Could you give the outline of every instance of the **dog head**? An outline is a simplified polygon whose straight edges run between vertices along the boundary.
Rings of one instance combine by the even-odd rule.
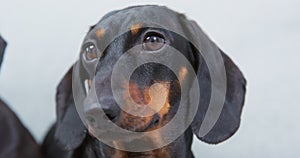
[[[245,89],[246,82],[241,72],[228,56],[223,53],[203,32],[198,25],[181,14],[160,6],[138,6],[112,12],[106,15],[95,25],[91,27],[84,40],[81,48],[79,60],[67,74],[57,88],[57,116],[58,121],[55,136],[63,146],[69,149],[75,149],[82,143],[86,135],[86,130],[92,135],[96,137],[98,132],[109,134],[109,129],[104,122],[98,121],[105,117],[107,122],[114,123],[117,127],[134,132],[150,132],[165,127],[174,118],[180,109],[187,109],[182,116],[182,122],[177,122],[179,128],[184,127],[190,128],[199,139],[205,142],[214,144],[224,141],[235,133],[239,126],[241,113],[244,101]],[[215,98],[223,100],[220,108],[211,108],[210,104]],[[212,119],[212,125],[207,125],[206,115],[212,117],[215,112],[218,117]],[[201,134],[203,124],[209,129],[205,134]],[[195,115],[190,122],[188,117],[191,112]],[[195,110],[191,104],[197,101]],[[199,89],[199,93],[194,93],[195,87]],[[76,112],[74,99],[78,107]],[[167,132],[173,132],[171,127]]]

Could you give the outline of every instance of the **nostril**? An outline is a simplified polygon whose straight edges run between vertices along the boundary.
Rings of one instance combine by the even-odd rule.
[[[106,114],[106,115],[110,120],[114,120],[115,118],[115,116],[110,114]]]
[[[159,120],[155,120],[154,123],[155,125],[159,123]]]
[[[153,120],[153,124],[156,125],[159,123],[160,117],[158,114],[155,114]]]
[[[104,109],[103,107],[103,110],[107,117],[112,121],[116,118],[117,114],[117,112],[112,109]]]
[[[117,117],[118,116],[119,116],[121,110],[120,108],[113,98],[107,97],[105,98],[100,98],[99,101],[100,105],[101,103],[101,107],[104,112],[108,118],[109,119],[112,121],[115,121]]]

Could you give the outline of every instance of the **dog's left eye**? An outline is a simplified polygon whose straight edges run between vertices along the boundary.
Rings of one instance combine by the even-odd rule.
[[[88,44],[88,45],[84,47],[84,53],[87,60],[92,60],[98,57],[96,49],[94,44]]]
[[[154,51],[158,50],[163,47],[165,43],[165,39],[164,38],[161,34],[155,33],[149,33],[151,34],[146,34],[146,35],[143,41],[143,48],[148,51]]]

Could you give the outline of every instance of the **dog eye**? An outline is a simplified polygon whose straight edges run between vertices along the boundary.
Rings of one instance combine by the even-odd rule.
[[[85,56],[87,60],[92,60],[98,57],[97,54],[97,52],[94,44],[87,44],[89,45],[85,46],[84,51]]]
[[[146,35],[143,41],[143,48],[148,51],[153,51],[158,50],[164,46],[165,42],[165,40],[162,35],[161,35],[157,33],[149,33],[151,34],[146,34]]]

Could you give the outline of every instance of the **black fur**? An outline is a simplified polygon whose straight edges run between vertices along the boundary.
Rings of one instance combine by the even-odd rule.
[[[36,142],[28,130],[24,126],[13,111],[12,111],[6,103],[0,99],[0,158],[42,158],[42,153],[41,155],[40,147]],[[6,42],[2,38],[0,35],[0,68],[2,62],[6,45]]]

